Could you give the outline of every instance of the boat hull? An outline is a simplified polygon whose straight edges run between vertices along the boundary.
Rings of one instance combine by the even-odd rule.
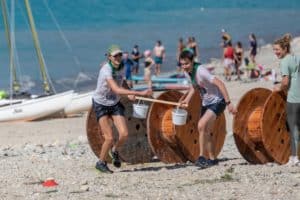
[[[73,94],[73,90],[53,95],[24,101],[18,104],[16,104],[5,106],[0,108],[0,122],[15,121],[29,121],[36,120],[40,118],[43,118],[58,112],[63,111],[66,106],[71,101]]]

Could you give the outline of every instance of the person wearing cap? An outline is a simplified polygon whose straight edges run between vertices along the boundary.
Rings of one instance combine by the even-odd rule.
[[[124,115],[124,107],[120,101],[120,95],[127,95],[132,100],[134,100],[134,95],[147,96],[152,94],[152,90],[148,89],[143,91],[133,91],[123,88],[122,84],[124,80],[124,71],[122,63],[122,51],[119,46],[115,45],[111,45],[108,50],[106,55],[108,60],[101,66],[97,82],[97,86],[92,98],[93,102],[93,109],[96,115],[97,121],[100,127],[103,134],[104,140],[99,156],[99,160],[96,164],[96,169],[102,172],[107,173],[113,173],[113,171],[109,169],[107,165],[106,158],[108,154],[112,158],[112,162],[115,167],[121,167],[121,161],[119,157],[118,150],[126,140],[128,136],[128,129]],[[110,122],[112,120],[119,133],[119,137],[118,141],[114,144],[113,131]]]
[[[236,110],[230,99],[228,92],[224,83],[218,78],[210,73],[204,65],[200,65],[194,61],[194,54],[192,49],[184,49],[180,55],[180,62],[186,78],[187,78],[190,85],[188,92],[184,95],[182,97],[180,100],[181,105],[188,105],[195,91],[195,88],[199,88],[202,101],[201,116],[198,122],[199,141],[199,145],[200,151],[199,158],[195,161],[195,165],[201,168],[206,168],[218,164],[218,160],[215,156],[212,144],[212,138],[210,134],[214,125],[217,116],[221,114],[227,106],[228,111],[233,114],[236,113]],[[204,157],[204,152],[208,151],[208,157]]]

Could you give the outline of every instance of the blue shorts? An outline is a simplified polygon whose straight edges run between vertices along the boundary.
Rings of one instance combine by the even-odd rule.
[[[125,116],[124,111],[125,113],[125,109],[121,102],[119,102],[115,105],[111,106],[107,106],[99,104],[93,100],[93,109],[96,115],[97,121],[98,122],[101,117],[107,115],[109,116],[114,115],[118,115]]]
[[[163,61],[162,57],[155,57],[154,61],[155,59],[155,64],[162,64],[163,62]]]
[[[222,100],[221,101],[217,103],[204,106],[202,106],[201,112],[201,116],[203,116],[206,111],[207,109],[208,111],[208,109],[212,111],[218,116],[225,110],[226,106],[225,100],[224,99]]]

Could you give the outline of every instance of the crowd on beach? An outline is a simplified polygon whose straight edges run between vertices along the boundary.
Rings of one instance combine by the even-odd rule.
[[[123,52],[118,45],[111,45],[107,51],[107,61],[101,66],[97,83],[97,87],[93,96],[93,108],[98,122],[104,136],[104,140],[96,167],[99,171],[107,173],[114,173],[109,168],[106,161],[108,155],[110,156],[115,167],[121,167],[121,160],[119,156],[118,150],[126,140],[128,136],[128,129],[124,114],[124,107],[120,101],[120,95],[128,95],[129,99],[134,100],[136,95],[144,96],[148,96],[152,95],[151,79],[151,67],[154,66],[155,75],[159,75],[161,66],[165,57],[165,49],[160,40],[158,40],[153,50],[154,58],[153,60],[151,50],[147,50],[142,54],[139,52],[138,45],[135,45],[131,53],[131,60],[128,52]],[[189,37],[186,46],[180,37],[177,52],[178,70],[182,71],[189,84],[189,88],[179,100],[181,107],[187,107],[197,87],[200,91],[202,102],[201,114],[197,126],[199,134],[199,146],[200,150],[199,157],[195,162],[196,166],[202,169],[213,166],[218,164],[218,160],[214,154],[212,139],[210,135],[217,117],[227,109],[233,116],[237,111],[231,100],[225,84],[220,78],[215,75],[204,65],[200,63],[200,54],[198,45],[194,37]],[[300,107],[300,58],[292,54],[290,48],[291,36],[287,34],[277,40],[273,43],[273,48],[274,54],[281,60],[280,65],[282,76],[282,82],[274,87],[273,91],[287,91],[287,121],[290,130],[291,146],[291,156],[287,165],[300,165],[298,154],[298,146],[300,123],[299,119]],[[241,74],[240,67],[244,57],[244,51],[241,42],[238,41],[235,48],[232,47],[232,37],[224,30],[222,30],[222,43],[225,81],[231,81],[232,72],[234,69],[237,76],[237,80],[241,80]],[[139,60],[144,57],[144,75],[145,81],[149,83],[149,87],[145,90],[139,91],[132,90],[122,87],[123,77],[123,68],[125,67],[126,81],[132,85],[131,80],[131,72],[138,73],[139,67]],[[251,47],[249,57],[244,59],[247,67],[247,73],[250,78],[257,78],[262,76],[262,69],[257,69],[258,66],[255,59],[257,52],[257,44],[255,34],[249,34],[249,41]],[[113,132],[110,121],[111,119],[119,132],[119,139],[114,143]],[[203,155],[207,150],[208,156]]]
[[[242,41],[233,42],[232,36],[223,28],[221,31],[221,41],[220,45],[222,52],[222,56],[221,60],[224,71],[224,81],[232,81],[232,80],[245,82],[253,80],[259,80],[263,79],[268,81],[270,80],[277,84],[277,74],[275,69],[268,68],[256,62],[256,57],[259,52],[256,36],[253,32],[249,34],[248,47],[246,48]],[[147,49],[143,51],[139,50],[139,45],[135,44],[131,51],[124,51],[123,54],[122,62],[125,68],[125,78],[129,87],[132,88],[133,84],[138,82],[132,80],[132,75],[138,75],[143,69],[144,79],[150,88],[152,86],[151,79],[151,75],[157,76],[161,74],[161,69],[166,57],[166,50],[161,40],[157,40],[153,49]],[[194,36],[190,36],[185,40],[181,36],[178,40],[176,54],[177,72],[183,72],[179,59],[180,53],[187,48],[192,50],[194,54],[194,59],[196,63],[203,64],[205,63],[201,63],[200,49],[199,44]],[[206,66],[212,73],[216,66],[213,66],[208,63]],[[143,63],[140,61],[143,60]]]

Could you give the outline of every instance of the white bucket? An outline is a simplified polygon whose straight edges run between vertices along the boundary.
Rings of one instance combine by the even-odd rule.
[[[147,114],[149,106],[145,104],[133,104],[133,117],[137,118],[144,119],[147,117]]]
[[[172,114],[172,121],[174,125],[182,125],[186,124],[187,116],[187,111],[183,109],[173,109]]]

